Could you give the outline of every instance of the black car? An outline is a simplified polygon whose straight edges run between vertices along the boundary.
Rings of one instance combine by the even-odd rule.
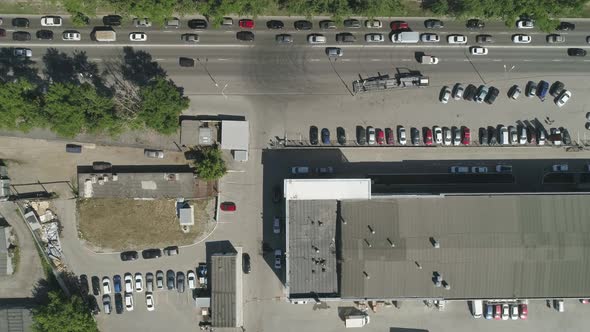
[[[118,15],[108,15],[103,17],[103,24],[107,26],[120,26],[122,22],[122,17]]]
[[[419,145],[420,143],[420,133],[418,129],[414,127],[412,127],[411,130],[411,141],[413,145]]]
[[[127,252],[122,252],[120,255],[122,261],[133,261],[138,259],[138,253],[135,251],[125,251]]]
[[[195,29],[202,30],[207,29],[208,23],[207,25],[207,21],[202,19],[193,19],[188,21],[188,27],[191,29]]]
[[[330,132],[327,128],[323,128],[321,131],[322,143],[325,144],[330,144]]]
[[[482,127],[480,128],[479,129],[479,141],[481,145],[487,145],[488,143],[488,131],[486,128]]]
[[[351,43],[356,41],[356,37],[353,34],[346,32],[342,33],[340,33],[336,35],[336,41],[340,43]]]
[[[563,144],[566,145],[571,145],[572,141],[571,142],[571,137],[568,130],[563,128],[560,128],[561,132],[562,132],[563,140]]]
[[[100,281],[98,277],[97,276],[93,276],[91,279],[93,294],[96,296],[100,295]]]
[[[98,303],[95,297],[93,296],[88,296],[87,299],[88,303],[88,307],[93,315],[98,315],[98,314],[100,311]]]
[[[575,30],[575,24],[568,22],[560,22],[560,23],[556,28],[557,31],[571,31]]]
[[[251,272],[251,267],[250,258],[249,254],[245,253],[243,253],[243,271],[246,275],[247,274]]]
[[[318,128],[315,126],[310,126],[309,139],[311,145],[317,145],[318,143]]]
[[[337,127],[337,131],[336,132],[337,136],[337,140],[339,144],[344,145],[346,144],[346,136],[345,129],[342,127]]]
[[[240,31],[236,33],[236,38],[241,41],[245,41],[249,42],[254,41],[255,37],[254,33],[250,31]]]
[[[313,25],[312,24],[310,21],[304,20],[294,21],[294,28],[297,30],[311,30]]]
[[[88,282],[87,275],[83,274],[79,276],[79,286],[80,292],[83,297],[89,294],[89,287]]]
[[[477,87],[471,84],[469,84],[466,88],[463,95],[464,100],[473,101],[477,91]]]
[[[42,40],[52,40],[53,38],[53,31],[49,30],[40,30],[36,32],[36,38]]]
[[[431,29],[435,29],[444,28],[444,24],[441,20],[435,19],[429,19],[424,22],[424,26],[427,28]]]
[[[169,290],[173,290],[175,287],[175,275],[174,271],[170,270],[168,270],[166,274],[167,278],[167,289]]]
[[[282,29],[284,28],[284,24],[282,21],[276,20],[271,20],[267,22],[266,25],[268,29]]]
[[[357,139],[357,143],[360,145],[365,145],[366,141],[366,130],[365,128],[361,126],[357,126],[356,131]]]
[[[0,37],[5,37],[6,35],[6,30],[4,29],[0,29]]]
[[[277,185],[273,187],[273,201],[274,203],[278,203],[281,201],[283,193],[280,185]]]
[[[122,314],[123,312],[123,305],[122,294],[120,293],[116,293],[115,296],[115,303],[116,313],[118,314]]]
[[[568,51],[568,55],[571,56],[586,56],[587,52],[583,49],[577,48],[569,48]]]
[[[482,21],[478,19],[469,19],[467,22],[466,27],[469,29],[482,29],[485,27],[485,23]]]
[[[485,102],[490,105],[493,104],[499,94],[499,90],[498,89],[494,87],[490,87],[488,93],[485,98]]]
[[[563,85],[565,84],[559,81],[556,81],[551,85],[550,90],[549,89],[551,95],[555,97],[558,97],[563,90],[565,86]]]
[[[26,18],[14,18],[12,21],[12,23],[13,27],[26,28],[28,28],[30,24],[29,20]]]
[[[142,256],[145,260],[146,259],[158,258],[162,256],[161,250],[156,248],[154,249],[149,249],[142,251]]]
[[[489,126],[488,129],[489,139],[488,141],[490,145],[495,145],[498,143],[497,138],[497,128]]]
[[[29,32],[21,31],[15,31],[17,32],[13,32],[13,40],[18,41],[27,41],[31,40],[31,36]]]
[[[347,19],[343,21],[343,26],[347,28],[360,28],[361,26],[361,24],[359,20],[355,19]]]
[[[180,57],[179,60],[179,65],[182,67],[194,67],[195,63],[195,60],[191,58],[184,57]]]

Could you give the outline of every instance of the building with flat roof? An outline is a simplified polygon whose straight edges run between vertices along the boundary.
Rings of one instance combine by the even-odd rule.
[[[249,135],[249,121],[235,121],[225,120],[221,122],[221,150],[231,150],[235,160],[242,161],[248,161]]]
[[[429,299],[494,299],[585,298],[590,296],[590,225],[590,194],[512,194],[478,195],[464,194],[373,196],[368,189],[368,198],[352,198],[349,192],[333,192],[333,198],[313,199],[324,185],[333,186],[338,179],[324,180],[320,179],[298,180],[285,180],[287,240],[287,285],[289,298],[309,298],[359,300]],[[325,260],[326,270],[317,276],[310,276],[309,270],[315,267],[314,254]],[[293,182],[299,191],[298,181],[305,181],[305,188],[310,194],[289,195]],[[337,289],[332,293],[325,291],[335,285]],[[352,179],[343,179],[341,185]]]
[[[238,252],[211,255],[211,268],[210,272],[211,280],[211,315],[213,327],[238,327],[243,325],[243,308],[241,256],[241,248],[236,248]]]

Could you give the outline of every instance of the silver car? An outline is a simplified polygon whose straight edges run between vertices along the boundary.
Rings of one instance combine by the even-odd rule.
[[[293,40],[292,35],[288,34],[279,34],[275,36],[275,41],[280,44],[286,44],[293,43]]]
[[[377,43],[384,42],[385,39],[384,38],[383,34],[377,33],[371,33],[365,35],[365,41],[369,43]]]
[[[330,47],[326,48],[326,55],[329,57],[341,57],[343,54],[342,49],[337,47]]]
[[[144,155],[149,158],[156,158],[160,159],[164,158],[164,152],[161,150],[148,149],[144,149]]]

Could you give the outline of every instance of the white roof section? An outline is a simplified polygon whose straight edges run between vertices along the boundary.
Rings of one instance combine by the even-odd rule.
[[[228,150],[248,150],[249,142],[249,121],[221,121],[221,149]]]
[[[371,198],[371,179],[286,179],[284,182],[284,193],[286,200],[341,200],[352,199],[367,200]]]
[[[189,207],[184,207],[179,209],[179,213],[180,225],[194,225],[194,206],[192,205],[187,206]]]

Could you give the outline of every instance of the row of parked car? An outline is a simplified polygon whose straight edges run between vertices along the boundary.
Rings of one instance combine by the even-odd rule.
[[[528,305],[525,303],[509,303],[486,303],[485,319],[489,320],[493,319],[498,320],[510,320],[508,319],[516,320],[521,319],[526,320],[528,317]]]
[[[494,103],[500,92],[495,86],[488,87],[484,85],[477,86],[470,84],[465,88],[462,83],[456,83],[452,90],[447,86],[443,87],[440,94],[440,102],[444,104],[448,103],[451,99],[458,100],[463,99],[469,101],[474,101],[477,103],[486,103],[490,105]],[[572,96],[571,91],[565,89],[564,83],[557,81],[551,84],[544,79],[537,83],[530,80],[525,87],[525,95],[529,98],[538,97],[541,101],[545,100],[547,93],[554,97],[555,104],[559,107],[564,106]],[[513,85],[508,91],[507,95],[509,99],[517,100],[522,93],[522,88],[518,85]]]
[[[479,127],[479,145],[545,145],[548,140],[554,145],[571,145],[571,138],[566,128],[551,128],[549,134],[541,127],[537,128],[523,125],[511,126],[497,125],[499,126]],[[451,146],[470,145],[472,141],[470,128],[464,126],[458,127],[445,127],[435,126],[431,128],[423,126],[422,131],[415,127],[410,127],[409,143],[416,146],[423,144],[427,146],[438,145]],[[397,139],[392,128],[380,128],[357,126],[356,131],[356,145],[399,145],[403,146],[408,144],[408,139],[405,126],[397,126]],[[338,126],[336,130],[337,137],[336,142],[341,145],[346,145],[348,142],[345,129]],[[310,127],[309,141],[311,145],[319,145],[318,129],[315,125]],[[332,145],[329,128],[322,128],[321,133],[321,145]],[[320,169],[317,173],[323,173]],[[333,168],[329,172],[333,172]]]
[[[148,249],[142,251],[142,259],[148,259],[159,258],[162,256],[162,252],[167,256],[173,256],[178,255],[180,249],[176,246],[169,246],[162,250],[158,248]],[[125,251],[120,254],[121,261],[134,261],[138,259],[139,255],[137,251]]]

